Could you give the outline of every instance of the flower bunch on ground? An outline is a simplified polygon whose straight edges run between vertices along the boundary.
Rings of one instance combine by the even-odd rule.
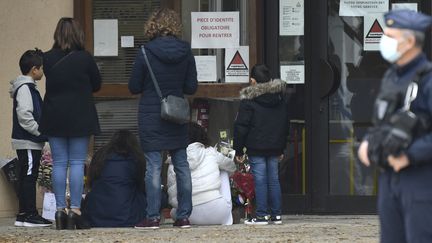
[[[52,166],[53,162],[50,148],[47,144],[47,146],[45,146],[42,152],[42,155],[40,163],[38,179],[37,180],[37,184],[41,187],[44,192],[51,192],[52,190],[52,184],[51,180],[52,170]]]

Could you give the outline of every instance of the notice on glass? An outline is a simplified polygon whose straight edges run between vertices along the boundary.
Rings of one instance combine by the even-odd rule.
[[[405,9],[412,10],[418,12],[418,4],[416,3],[394,3],[392,4],[392,8],[393,10],[400,9]]]
[[[283,65],[281,66],[280,67],[281,79],[287,83],[290,84],[304,84],[305,82],[305,66],[303,65]]]
[[[379,51],[379,46],[380,40],[383,34],[383,29],[385,25],[384,19],[383,15],[385,14],[383,13],[377,13],[373,14],[369,14],[364,16],[364,40],[363,47],[365,51]]]
[[[383,12],[387,12],[389,9],[389,0],[340,0],[340,4],[339,15],[342,16],[364,16],[370,13]]]
[[[225,49],[225,83],[234,82],[249,83],[249,46],[241,46],[238,48],[229,48]]]
[[[216,56],[195,56],[196,67],[197,71],[197,78],[199,82],[216,82],[217,80],[217,72],[216,70],[217,66]]]
[[[94,56],[118,56],[118,19],[94,19]]]
[[[191,48],[232,48],[239,47],[239,29],[240,23],[239,16],[239,12],[191,12],[191,25],[192,29],[191,44]]]
[[[297,36],[304,35],[304,0],[280,0],[279,15],[279,32],[280,36]]]
[[[134,46],[134,36],[121,36],[121,47],[124,48],[133,48]]]

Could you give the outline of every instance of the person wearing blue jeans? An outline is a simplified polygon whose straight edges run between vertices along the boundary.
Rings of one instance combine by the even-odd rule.
[[[179,124],[161,118],[161,96],[171,95],[181,97],[194,94],[198,86],[196,66],[194,57],[189,43],[181,40],[181,19],[176,11],[165,8],[161,8],[154,11],[149,17],[144,27],[144,34],[150,41],[143,46],[149,64],[145,61],[143,49],[138,51],[128,84],[129,91],[133,94],[140,94],[138,109],[138,132],[141,146],[147,160],[147,169],[145,178],[147,198],[147,218],[134,226],[139,229],[152,229],[159,228],[159,217],[161,188],[160,177],[162,162],[161,151],[169,151],[173,159],[173,163],[178,174],[179,196],[180,209],[173,226],[183,228],[190,227],[189,217],[191,212],[191,192],[192,188],[189,169],[185,151],[188,144],[188,124]],[[160,87],[161,95],[156,91],[155,82]],[[155,76],[149,75],[150,68]]]
[[[69,175],[70,197],[70,209],[80,209],[83,188],[84,168],[84,164],[87,157],[89,140],[89,137],[49,137],[49,142],[52,152],[53,162],[52,182],[56,200],[56,205],[57,209],[63,209],[67,208],[66,197],[66,189],[67,173],[68,167],[70,168]]]
[[[51,146],[53,158],[53,185],[58,209],[55,215],[56,229],[76,229],[90,228],[81,215],[80,204],[83,187],[83,166],[87,157],[89,138],[100,133],[99,119],[93,97],[93,93],[98,91],[101,87],[101,76],[97,65],[91,54],[85,50],[84,39],[84,31],[77,20],[67,17],[62,17],[58,22],[54,34],[54,43],[51,49],[43,54],[44,69],[46,78],[46,90],[43,103],[39,129],[42,135],[47,136]],[[67,210],[65,195],[66,178],[68,163],[70,168],[71,210]]]
[[[270,215],[275,216],[281,215],[281,192],[278,175],[279,156],[249,156],[249,161],[254,179],[255,184],[256,214],[257,217],[266,217],[270,214]],[[267,210],[270,209],[270,212]]]
[[[259,64],[252,68],[251,73],[250,86],[241,90],[240,95],[241,99],[237,116],[234,125],[234,135],[233,146],[236,153],[235,159],[238,163],[242,163],[246,160],[245,153],[245,149],[248,156],[255,183],[256,213],[256,217],[245,220],[245,224],[250,225],[262,225],[270,223],[277,224],[282,224],[281,213],[281,192],[278,175],[278,163],[283,157],[284,148],[286,147],[289,123],[286,98],[285,97],[285,83],[280,80],[271,80],[271,75],[269,70],[265,65]]]
[[[177,176],[176,179],[178,194],[178,200],[179,204],[175,220],[188,219],[192,211],[192,188],[191,175],[187,158],[186,149],[178,149],[176,150],[171,150],[170,153],[174,167],[174,170]],[[162,159],[161,152],[155,152],[146,152],[144,153],[147,163],[145,179],[146,191],[148,195],[152,195],[152,197],[147,197],[147,217],[149,220],[160,219],[161,177]]]

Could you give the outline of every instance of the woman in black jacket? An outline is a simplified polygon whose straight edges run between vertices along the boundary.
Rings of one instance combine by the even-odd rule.
[[[234,148],[236,152],[236,159],[239,163],[244,161],[244,147],[246,149],[255,183],[256,207],[256,218],[245,221],[245,224],[252,225],[258,224],[261,225],[268,224],[269,221],[275,224],[281,224],[281,191],[278,176],[278,164],[283,155],[283,151],[286,145],[289,123],[287,109],[287,104],[284,98],[285,83],[280,80],[271,80],[270,71],[265,65],[257,65],[252,68],[250,86],[241,90],[240,94],[241,100],[237,117],[234,124]]]
[[[88,228],[80,216],[81,214],[80,207],[83,188],[84,164],[87,157],[89,140],[91,135],[97,134],[100,130],[92,93],[100,89],[101,79],[98,68],[90,53],[84,50],[84,33],[78,22],[71,18],[61,18],[58,23],[54,35],[54,43],[53,48],[44,54],[44,67],[46,78],[46,93],[44,98],[42,115],[39,129],[42,134],[47,136],[52,150],[53,162],[53,173],[52,177],[57,209],[56,218],[56,229],[63,229]],[[70,209],[67,216],[65,211],[67,207],[65,194],[66,190],[67,170],[70,166],[69,176],[70,196]]]
[[[158,228],[160,219],[161,171],[162,160],[161,151],[168,150],[170,152],[177,176],[178,191],[179,197],[179,206],[177,212],[177,220],[173,225],[181,227],[190,227],[188,219],[192,209],[191,192],[192,188],[190,172],[186,154],[186,148],[188,144],[188,124],[181,125],[160,119],[161,103],[149,73],[149,68],[145,63],[143,54],[140,49],[137,55],[129,82],[129,90],[134,94],[142,94],[139,103],[138,122],[140,142],[147,161],[147,170],[145,175],[147,198],[147,219],[135,226],[139,228]],[[175,10],[161,9],[154,12],[150,17],[145,27],[145,35],[151,40],[144,47],[150,64],[159,85],[163,96],[171,95],[182,97],[186,94],[194,94],[197,88],[197,75],[194,57],[189,44],[177,38],[181,31],[181,21]]]
[[[140,147],[139,143],[134,134],[127,130],[116,131],[108,143],[97,151],[93,157],[90,166],[87,181],[91,190],[87,195],[83,208],[83,213],[93,227],[124,227],[133,226],[146,217],[146,198],[144,185],[145,161],[143,153]]]

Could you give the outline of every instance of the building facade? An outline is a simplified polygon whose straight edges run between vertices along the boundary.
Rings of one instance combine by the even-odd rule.
[[[60,1],[48,0],[7,1],[0,3],[2,14],[0,27],[8,34],[2,36],[3,49],[0,54],[5,61],[0,73],[2,80],[0,87],[3,92],[0,122],[0,133],[4,141],[0,144],[0,157],[10,157],[14,155],[9,143],[12,101],[7,95],[8,81],[18,74],[18,58],[23,51],[37,46],[44,50],[49,49],[55,24],[59,17],[72,15],[80,21],[86,31],[86,48],[93,53],[99,44],[95,39],[101,38],[95,29],[94,20],[117,20],[118,47],[116,56],[95,56],[103,77],[103,89],[96,94],[96,103],[102,127],[102,134],[94,138],[94,150],[103,144],[115,129],[126,128],[136,131],[136,107],[137,97],[128,93],[127,83],[133,60],[139,47],[147,41],[143,34],[143,24],[153,10],[159,7],[170,7],[181,15],[183,26],[182,39],[193,42],[192,12],[238,12],[239,46],[248,46],[248,69],[257,63],[266,63],[271,69],[274,77],[287,81],[291,94],[291,127],[285,157],[280,166],[280,179],[283,195],[284,213],[375,213],[375,200],[378,170],[361,166],[356,157],[356,147],[370,125],[370,119],[373,102],[383,74],[388,65],[380,56],[376,44],[384,27],[381,18],[383,11],[399,7],[411,8],[430,14],[432,10],[431,2],[418,0],[394,0],[370,1],[358,6],[352,6],[352,1],[336,0],[167,0],[64,0]],[[193,48],[195,56],[213,56],[216,60],[215,77],[213,82],[201,82],[197,93],[190,98],[198,119],[202,119],[199,115],[203,106],[208,119],[203,119],[207,123],[211,141],[217,142],[222,131],[231,136],[232,124],[238,105],[238,91],[248,83],[229,83],[225,69],[230,64],[225,61],[226,48]],[[15,208],[13,194],[2,181],[0,185],[0,216],[12,213]],[[134,36],[133,47],[122,47],[121,36]],[[428,34],[425,51],[431,57],[431,38]],[[21,14],[32,17],[21,18]]]

